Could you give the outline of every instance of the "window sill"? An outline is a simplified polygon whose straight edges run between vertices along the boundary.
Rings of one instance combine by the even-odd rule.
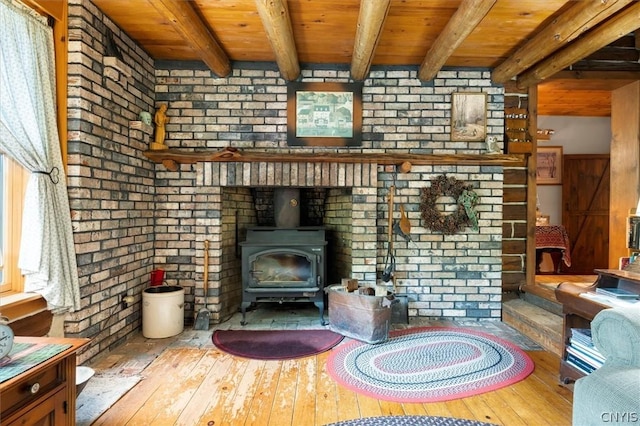
[[[1,295],[0,299],[0,312],[12,322],[47,310],[47,303],[41,295],[36,293],[9,293]]]

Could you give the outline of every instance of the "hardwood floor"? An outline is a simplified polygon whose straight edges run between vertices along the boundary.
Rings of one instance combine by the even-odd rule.
[[[329,353],[297,360],[281,361],[261,361],[238,358],[216,350],[183,347],[168,349],[144,371],[144,379],[93,424],[100,425],[292,425],[322,425],[337,421],[363,417],[387,415],[426,415],[464,418],[504,425],[571,425],[572,392],[558,383],[558,359],[549,353],[542,351],[528,352],[537,365],[534,373],[525,380],[506,388],[473,397],[438,403],[398,403],[379,400],[358,394],[336,384],[326,373],[325,362]]]
[[[398,403],[379,400],[355,393],[337,384],[330,378],[325,369],[328,352],[317,356],[285,361],[264,361],[243,359],[221,352],[210,343],[211,331],[186,331],[173,339],[146,339],[140,335],[91,365],[98,371],[140,373],[143,379],[98,419],[96,425],[317,425],[357,418],[387,415],[425,415],[463,418],[501,425],[571,425],[572,391],[558,382],[559,359],[548,351],[527,351],[535,363],[535,371],[526,379],[511,386],[481,395],[440,403]]]
[[[547,284],[553,284],[557,285],[562,282],[571,282],[575,284],[586,283],[590,284],[595,282],[598,276],[596,275],[565,275],[543,274],[539,274],[535,276],[535,282],[542,285]]]

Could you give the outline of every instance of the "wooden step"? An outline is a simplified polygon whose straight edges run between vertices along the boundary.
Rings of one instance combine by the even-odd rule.
[[[555,296],[555,290],[560,283],[561,282],[551,283],[540,283],[536,282],[534,285],[526,284],[521,287],[521,291],[528,294],[532,294],[544,299],[557,303],[557,300]]]
[[[528,292],[523,292],[520,297],[524,300],[553,314],[562,316],[562,304],[558,302],[555,298],[555,293],[553,299],[549,299],[534,293]]]
[[[562,330],[562,317],[533,304],[521,299],[514,299],[503,302],[503,322],[511,326],[539,344],[547,350],[560,357],[563,349]]]

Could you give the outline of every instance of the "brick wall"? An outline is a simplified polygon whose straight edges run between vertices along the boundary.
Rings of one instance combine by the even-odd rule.
[[[123,341],[130,334],[138,331],[141,323],[141,291],[147,284],[154,257],[155,195],[155,166],[144,158],[141,152],[147,148],[152,130],[151,126],[129,126],[138,119],[140,111],[153,111],[155,78],[153,63],[147,54],[110,22],[103,20],[102,15],[90,2],[71,0],[69,4],[68,151],[68,184],[80,284],[82,310],[67,316],[64,330],[68,336],[91,337],[93,346],[79,356],[81,362]],[[105,57],[105,35],[107,29],[112,31],[125,61]],[[121,295],[127,292],[135,296],[136,303],[124,310],[120,305]]]
[[[352,200],[353,195],[351,189],[333,188],[328,191],[326,202],[326,206],[324,220],[323,224],[333,231],[330,235],[329,243],[332,249],[330,252],[329,263],[330,267],[327,272],[330,283],[339,283],[342,277],[350,277],[352,274],[351,266],[352,262],[353,239]]]
[[[212,310],[212,317],[220,319],[228,318],[236,312],[241,300],[241,287],[237,285],[241,280],[241,251],[239,242],[244,240],[243,230],[256,225],[256,216],[253,199],[249,188],[227,187],[223,190],[222,216],[221,253],[220,275],[219,280],[212,280],[213,291],[207,293],[219,299],[211,299],[211,304],[207,307]]]
[[[302,163],[267,164],[244,175],[248,164],[216,163],[184,164],[175,173],[150,162],[142,154],[151,140],[153,128],[137,123],[140,111],[153,111],[163,101],[169,104],[166,144],[173,148],[216,149],[228,147],[286,152],[335,152],[335,148],[288,147],[286,143],[286,85],[276,70],[237,63],[231,76],[221,79],[201,67],[187,69],[157,64],[87,0],[70,1],[69,70],[69,190],[78,259],[83,309],[68,316],[65,327],[67,335],[91,337],[94,345],[80,357],[82,361],[117,344],[141,327],[141,292],[148,284],[150,270],[160,267],[166,270],[167,283],[185,286],[186,324],[204,304],[202,286],[205,239],[210,241],[208,306],[218,321],[233,313],[239,300],[237,244],[243,237],[243,230],[257,222],[251,188],[293,184],[289,177],[296,176],[295,186],[326,189],[329,211],[351,206],[326,222],[337,230],[337,251],[344,260],[341,271],[370,284],[376,282],[384,266],[387,229],[387,196],[392,183],[397,187],[396,201],[403,204],[413,225],[412,242],[395,239],[398,292],[409,294],[410,315],[436,317],[499,318],[502,263],[502,204],[504,171],[500,166],[415,166],[410,173],[395,173],[393,168],[363,164],[350,165]],[[457,91],[483,92],[488,95],[487,130],[502,142],[504,124],[504,89],[492,85],[488,70],[442,71],[430,84],[418,81],[415,69],[374,69],[363,85],[363,144],[349,152],[406,152],[435,154],[484,153],[483,142],[452,142],[450,137],[451,93]],[[436,176],[444,173],[473,184],[479,196],[480,229],[446,237],[421,227],[419,190]],[[348,82],[349,72],[341,69],[305,69],[301,80]],[[109,27],[123,55],[123,60],[105,59],[105,30]],[[118,303],[123,292],[133,293],[136,302],[124,310]]]
[[[436,317],[500,318],[501,310],[503,168],[498,166],[420,166],[405,174],[375,164],[365,173],[351,165],[335,164],[335,173],[328,164],[266,163],[205,163],[196,165],[197,187],[255,187],[287,186],[335,188],[349,188],[352,192],[343,218],[352,224],[339,235],[339,240],[350,244],[338,249],[350,253],[351,265],[344,265],[343,272],[370,284],[381,283],[378,278],[383,268],[386,248],[387,198],[389,186],[397,186],[396,200],[404,205],[414,229],[412,242],[396,240],[397,287],[400,293],[409,294],[410,316]],[[320,154],[332,149],[316,147],[290,148],[286,142],[286,85],[276,71],[239,64],[228,78],[218,78],[208,70],[176,68],[172,65],[165,69],[162,64],[157,71],[156,102],[169,104],[166,144],[171,148],[200,148],[219,149],[229,146],[245,149],[264,149],[291,153],[312,151]],[[363,84],[363,147],[349,149],[358,152],[412,152],[442,154],[466,153],[479,154],[484,152],[484,142],[452,142],[450,136],[451,93],[455,91],[483,92],[488,94],[487,132],[502,141],[504,117],[504,101],[502,88],[492,86],[488,71],[442,71],[431,85],[420,83],[414,70],[374,70]],[[420,189],[441,173],[473,184],[479,196],[480,229],[447,237],[420,227]],[[348,72],[337,70],[303,70],[303,81],[348,82]],[[161,172],[174,177],[167,182],[180,181],[183,173],[192,173],[193,166],[183,164],[177,172]],[[216,236],[221,218],[212,218],[206,227]],[[225,248],[217,245],[210,253],[211,258],[225,258]],[[324,224],[335,228],[333,232],[341,232],[332,218]],[[196,312],[200,300],[195,298]]]

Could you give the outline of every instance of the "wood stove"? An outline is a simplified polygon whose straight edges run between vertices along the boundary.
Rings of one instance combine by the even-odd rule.
[[[326,246],[325,229],[321,227],[300,227],[292,228],[270,227],[256,227],[247,229],[246,241],[240,243],[242,250],[242,301],[241,305],[242,319],[241,324],[245,325],[246,310],[252,303],[263,302],[313,302],[320,312],[320,321],[324,326],[324,288],[326,280]]]

